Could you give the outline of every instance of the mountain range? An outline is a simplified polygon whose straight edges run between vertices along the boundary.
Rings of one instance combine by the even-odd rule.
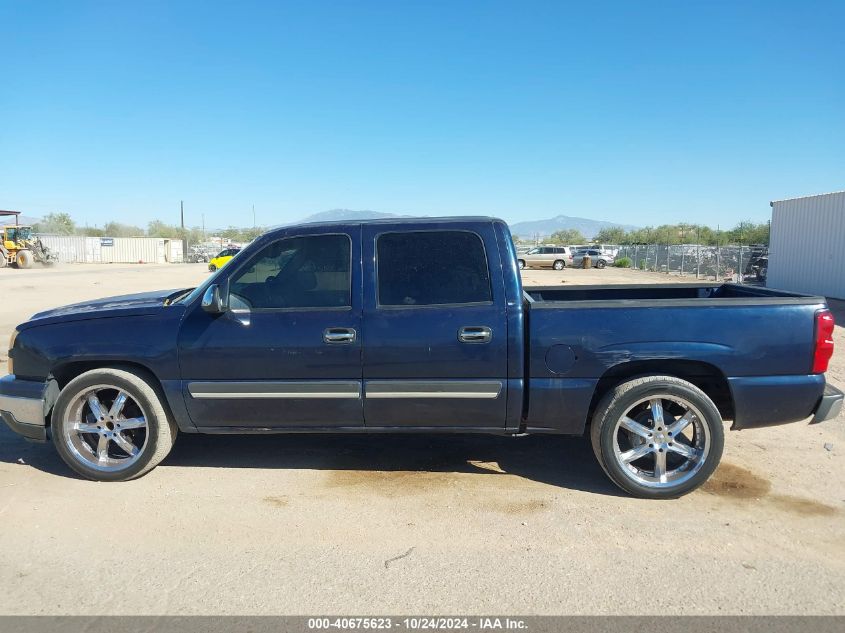
[[[634,230],[640,227],[599,220],[563,215],[559,215],[548,219],[522,221],[509,224],[512,234],[519,237],[531,238],[538,234],[542,236],[548,236],[557,231],[568,229],[575,229],[581,232],[586,238],[591,239],[603,228],[616,227],[621,227],[626,230]],[[314,214],[304,218],[302,222],[346,221],[389,218],[404,217],[409,216],[398,214],[365,210],[335,209]]]
[[[641,228],[633,225],[627,225],[606,221],[563,215],[559,215],[549,219],[517,222],[509,224],[512,234],[520,237],[531,238],[536,235],[543,236],[548,236],[557,231],[568,229],[575,229],[581,232],[586,238],[591,239],[602,229],[607,228],[621,227],[627,231]]]

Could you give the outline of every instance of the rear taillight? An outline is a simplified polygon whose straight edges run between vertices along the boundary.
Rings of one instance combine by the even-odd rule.
[[[834,318],[829,310],[821,310],[815,313],[815,330],[814,351],[812,369],[811,373],[824,373],[828,368],[829,362],[833,354],[834,346],[833,338],[834,326]]]

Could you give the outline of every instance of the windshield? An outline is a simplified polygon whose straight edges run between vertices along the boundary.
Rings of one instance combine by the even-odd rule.
[[[32,231],[31,227],[15,227],[7,229],[7,239],[11,241],[26,241],[30,239],[32,235]]]

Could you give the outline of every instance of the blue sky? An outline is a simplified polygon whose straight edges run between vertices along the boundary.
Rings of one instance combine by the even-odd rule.
[[[515,221],[566,214],[640,225],[682,221],[729,225],[741,219],[768,220],[770,199],[845,189],[845,2],[400,2],[37,2],[0,0],[0,206],[38,216],[58,209],[91,226],[115,219],[142,225],[154,218],[177,222],[179,199],[185,199],[187,224],[249,225],[254,203],[259,224],[276,224],[335,207],[414,214],[493,214]]]

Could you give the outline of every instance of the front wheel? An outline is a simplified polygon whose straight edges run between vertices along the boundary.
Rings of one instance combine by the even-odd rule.
[[[525,269],[526,266],[525,261],[521,260],[518,260],[518,267],[520,270]]]
[[[23,269],[27,269],[31,267],[33,262],[33,254],[28,250],[21,250],[17,252],[16,259],[16,263],[18,268]]]
[[[561,260],[558,260],[554,262],[553,266],[554,270],[555,270],[559,271],[564,269],[565,267],[565,262]]]
[[[721,415],[712,400],[695,385],[673,376],[645,376],[622,383],[605,395],[597,407],[592,421],[591,436],[593,450],[602,468],[615,484],[633,496],[645,498],[674,498],[689,493],[704,483],[718,466],[724,446],[724,433]]]
[[[209,272],[214,272],[217,270],[217,266],[213,264],[209,264],[208,268]]]
[[[597,269],[602,269],[606,267],[606,262],[603,260],[598,260],[595,265]]]
[[[177,428],[163,407],[163,397],[149,379],[132,371],[109,368],[90,370],[71,380],[62,390],[56,402],[52,415],[52,438],[60,457],[78,474],[95,481],[124,481],[141,476],[159,464],[171,450],[177,434]]]

